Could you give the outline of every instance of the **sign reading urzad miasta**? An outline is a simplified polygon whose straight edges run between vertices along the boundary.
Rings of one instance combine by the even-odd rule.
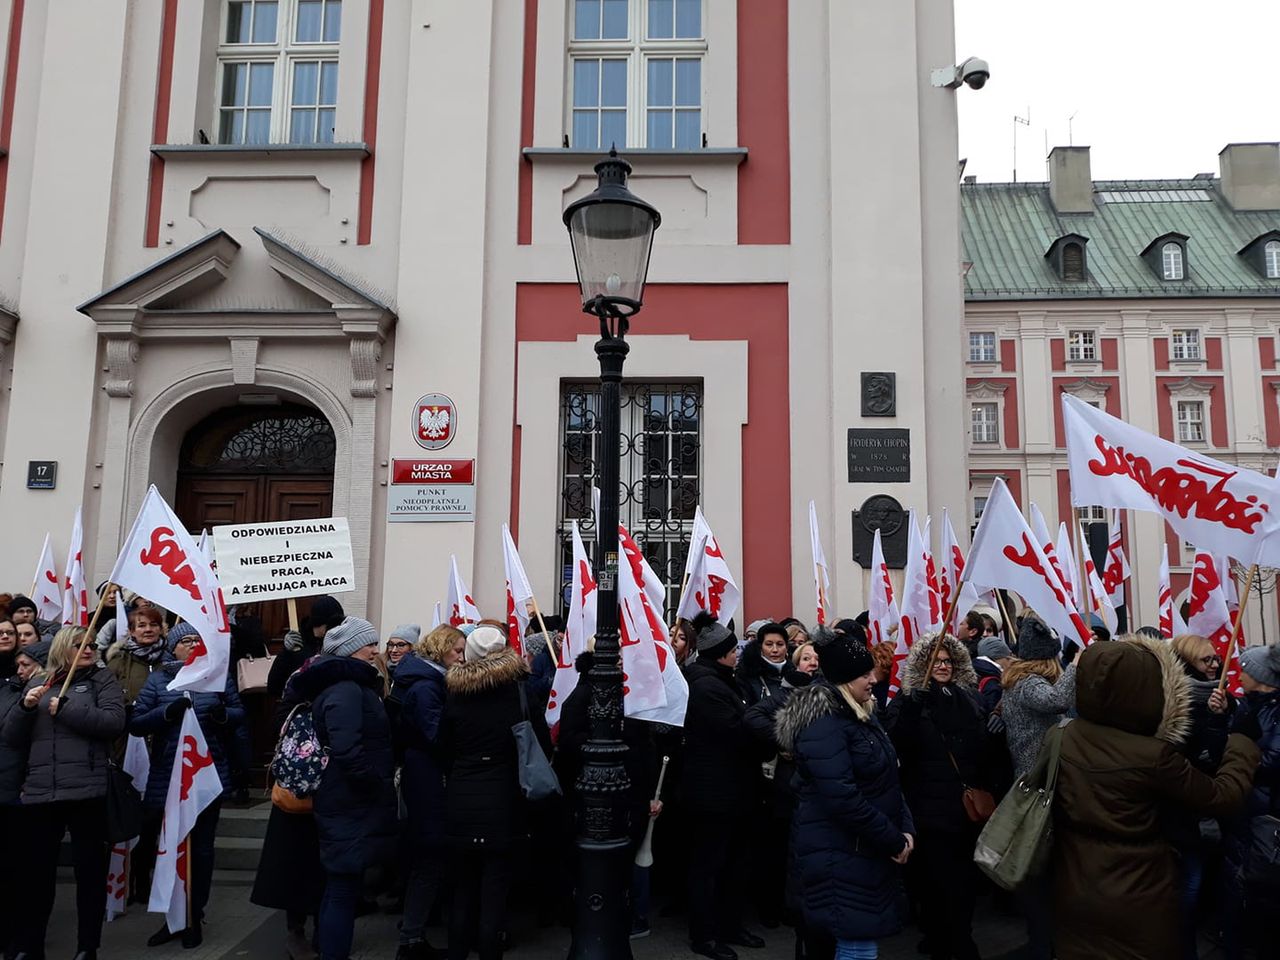
[[[852,483],[863,482],[910,482],[910,442],[908,429],[885,429],[849,428],[848,433],[848,481]]]
[[[227,603],[280,599],[355,590],[355,573],[347,518],[340,517],[252,524],[214,526],[213,534],[218,577]]]
[[[388,520],[401,522],[444,521],[474,521],[476,494],[474,460],[439,460],[393,459],[390,484],[388,490]]]

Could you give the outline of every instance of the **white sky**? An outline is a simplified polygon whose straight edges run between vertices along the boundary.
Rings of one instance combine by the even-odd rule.
[[[1218,152],[1229,142],[1280,141],[1280,102],[1274,92],[1280,73],[1280,4],[1260,0],[955,0],[957,60],[976,55],[991,63],[992,76],[984,90],[958,89],[960,158],[968,158],[967,172],[986,182],[1010,180],[1013,169],[1014,116],[1030,116],[1031,126],[1017,126],[1018,180],[1045,180],[1046,135],[1049,147],[1068,144],[1068,117],[1075,113],[1072,129],[1074,144],[1090,146],[1094,179],[1140,179],[1184,177],[1218,170]]]

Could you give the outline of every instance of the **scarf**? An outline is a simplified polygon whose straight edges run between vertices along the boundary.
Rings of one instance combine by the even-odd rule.
[[[124,652],[149,665],[157,664],[165,657],[168,651],[163,639],[159,639],[153,644],[149,646],[140,646],[131,635],[125,639],[122,646]]]

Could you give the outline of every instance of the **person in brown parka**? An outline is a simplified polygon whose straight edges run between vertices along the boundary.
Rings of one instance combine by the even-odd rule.
[[[1054,941],[1058,960],[1151,960],[1180,956],[1177,855],[1161,829],[1161,813],[1183,810],[1211,818],[1231,814],[1241,806],[1250,789],[1260,752],[1246,736],[1231,735],[1216,777],[1198,771],[1175,747],[1189,732],[1190,698],[1188,678],[1167,642],[1131,636],[1118,642],[1094,643],[1082,654],[1077,671],[1076,701],[1079,718],[1064,728],[1055,806],[1055,832],[1052,865],[1054,889]]]

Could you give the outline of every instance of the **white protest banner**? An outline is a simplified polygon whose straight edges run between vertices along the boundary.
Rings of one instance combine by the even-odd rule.
[[[348,522],[345,517],[218,526],[213,528],[214,547],[224,596],[228,604],[345,592],[355,589],[355,575]]]

